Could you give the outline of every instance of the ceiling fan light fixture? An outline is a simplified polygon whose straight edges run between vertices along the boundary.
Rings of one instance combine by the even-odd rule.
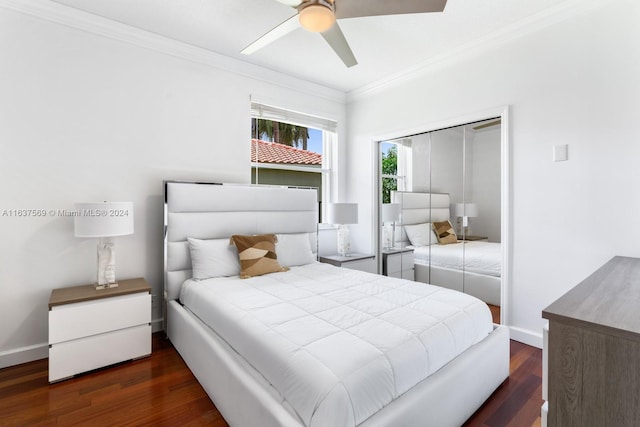
[[[311,32],[323,32],[331,28],[334,24],[336,19],[335,16],[332,2],[324,0],[314,0],[303,2],[299,11],[299,21],[302,27]]]

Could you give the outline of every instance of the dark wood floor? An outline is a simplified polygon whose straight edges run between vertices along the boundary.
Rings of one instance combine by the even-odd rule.
[[[540,415],[542,402],[542,383],[541,379],[542,363],[542,350],[515,341],[511,341],[510,352],[510,377],[493,394],[490,398],[463,426],[468,427],[500,427],[504,426],[513,427],[519,427],[540,426]]]
[[[86,425],[99,426],[227,426],[224,420],[170,343],[160,334],[153,334],[153,356],[97,371],[51,385],[47,382],[48,364],[46,359],[0,370],[0,426],[18,426]],[[527,427],[540,424],[541,388],[541,350],[511,341],[511,375],[465,425],[469,427],[483,426],[494,427],[504,426]]]
[[[500,324],[500,318],[501,314],[500,310],[500,306],[490,305],[492,304],[487,304],[491,312],[492,318],[493,323],[498,324]]]

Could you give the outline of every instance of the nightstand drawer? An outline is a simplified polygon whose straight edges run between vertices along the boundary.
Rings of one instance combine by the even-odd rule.
[[[52,307],[49,313],[49,344],[54,344],[75,339],[150,323],[151,319],[151,295],[146,292],[132,294],[56,306]]]
[[[49,350],[49,382],[55,381],[69,377],[79,373],[88,371],[127,360],[149,355],[151,351],[151,325],[148,324],[76,340],[52,345]]]
[[[377,270],[374,258],[367,259],[354,261],[344,262],[341,267],[345,268],[362,271],[377,274]]]
[[[413,269],[414,261],[414,254],[412,250],[407,252],[387,255],[386,259],[387,265],[387,274],[390,276],[396,273],[400,273],[402,270]]]

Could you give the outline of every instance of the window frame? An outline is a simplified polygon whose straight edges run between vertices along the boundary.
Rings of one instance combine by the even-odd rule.
[[[320,206],[320,220],[326,219],[326,205],[331,202],[337,178],[335,173],[337,167],[335,156],[338,138],[336,121],[260,103],[251,101],[251,119],[259,119],[301,126],[322,131],[322,163],[321,167],[298,165],[254,162],[250,160],[250,167],[252,178],[254,167],[256,171],[256,183],[259,184],[259,169],[272,169],[316,173],[321,174],[321,194],[319,194]],[[252,134],[250,139],[259,139]],[[301,184],[300,187],[308,187]]]

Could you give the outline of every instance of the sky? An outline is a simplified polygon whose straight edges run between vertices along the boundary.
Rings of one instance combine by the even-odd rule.
[[[308,151],[316,152],[317,153],[322,154],[322,131],[317,129],[308,128],[309,134],[309,138],[307,143],[307,147]]]

